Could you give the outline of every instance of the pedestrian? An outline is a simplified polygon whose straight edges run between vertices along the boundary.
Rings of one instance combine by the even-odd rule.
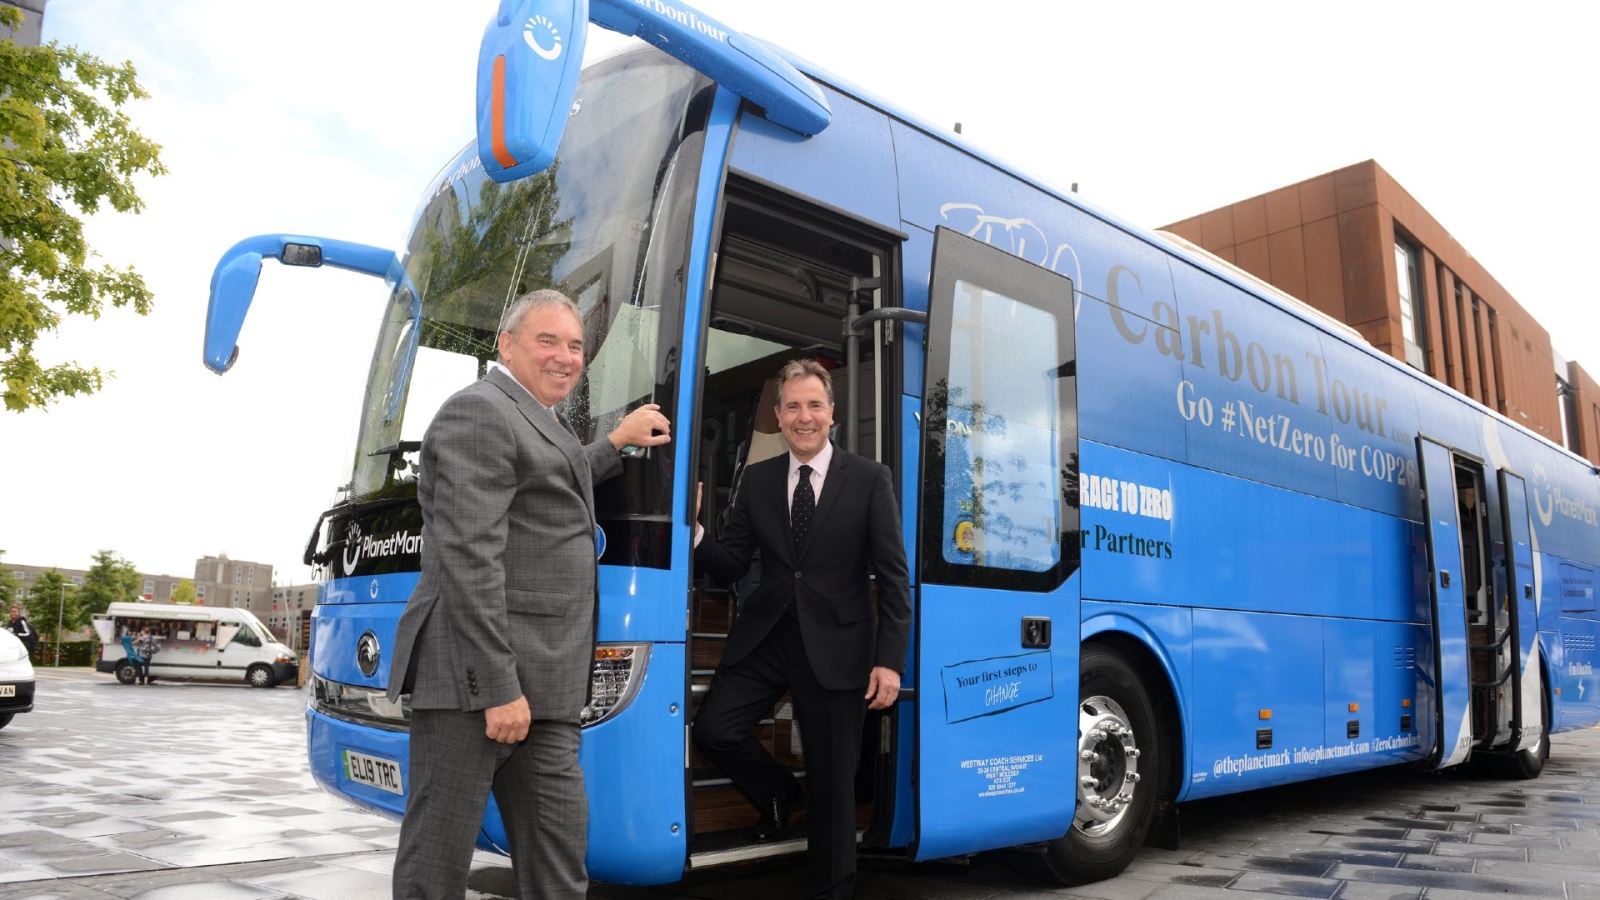
[[[459,899],[464,895],[475,840],[491,788],[507,832],[521,898],[582,898],[586,893],[587,805],[578,755],[581,711],[590,688],[597,596],[593,485],[620,473],[623,448],[657,446],[670,441],[670,424],[654,403],[630,412],[607,437],[584,446],[555,409],[577,385],[585,361],[582,316],[570,299],[555,290],[537,290],[516,300],[503,315],[498,366],[443,403],[424,435],[418,492],[426,532],[421,577],[398,624],[389,699],[409,691],[412,708],[407,799],[393,875],[396,900]]]
[[[808,892],[812,897],[847,898],[853,896],[856,866],[855,781],[866,709],[885,710],[896,701],[907,647],[910,616],[908,570],[890,469],[881,464],[834,447],[829,439],[834,407],[830,373],[811,359],[790,362],[780,371],[776,414],[790,453],[748,466],[720,542],[700,535],[694,560],[719,581],[734,582],[745,575],[758,548],[761,561],[760,582],[741,604],[709,691],[693,725],[693,742],[762,814],[754,836],[759,842],[778,839],[794,811],[807,802]],[[762,747],[752,730],[786,691],[792,693],[796,719],[805,738],[806,789]],[[876,617],[869,589],[869,570],[877,572]]]
[[[161,641],[151,631],[147,625],[141,628],[138,638],[134,641],[134,647],[137,654],[136,659],[143,659],[135,664],[138,669],[138,680],[139,684],[154,683],[156,679],[148,674],[154,659],[155,655],[161,651]]]
[[[31,659],[38,642],[38,637],[37,633],[23,615],[20,605],[11,605],[9,612],[9,628],[24,644]]]

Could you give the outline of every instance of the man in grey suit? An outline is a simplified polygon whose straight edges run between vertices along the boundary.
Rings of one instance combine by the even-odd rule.
[[[578,382],[584,359],[582,319],[575,305],[560,292],[541,289],[518,299],[506,312],[499,337],[499,366],[445,402],[424,435],[418,493],[426,528],[421,577],[398,626],[389,698],[410,692],[412,709],[407,803],[393,876],[395,899],[463,898],[475,840],[491,788],[505,824],[520,895],[524,898],[584,897],[587,807],[579,756],[579,711],[586,702],[593,651],[597,591],[593,485],[619,473],[622,448],[664,445],[670,438],[669,423],[653,403],[634,410],[604,439],[584,447],[554,410]]]

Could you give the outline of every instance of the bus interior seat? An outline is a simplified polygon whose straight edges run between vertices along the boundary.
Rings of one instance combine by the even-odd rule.
[[[777,378],[766,380],[751,412],[752,424],[750,434],[741,441],[738,451],[738,459],[730,484],[730,490],[727,505],[722,514],[722,524],[726,526],[726,518],[739,494],[744,473],[750,465],[764,461],[787,452],[787,443],[780,431],[775,410],[777,399]]]

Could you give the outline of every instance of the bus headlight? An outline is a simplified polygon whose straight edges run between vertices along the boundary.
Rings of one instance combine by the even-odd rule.
[[[633,698],[644,678],[649,656],[650,644],[601,644],[595,648],[591,673],[590,702],[580,713],[580,724],[585,727],[595,725],[621,712]]]

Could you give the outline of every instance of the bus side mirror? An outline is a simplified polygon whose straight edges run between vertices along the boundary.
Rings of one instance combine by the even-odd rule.
[[[485,173],[496,182],[505,183],[543,171],[553,162],[578,87],[589,18],[589,0],[501,0],[497,14],[491,19],[482,39],[478,60],[476,96],[477,152]]]
[[[247,251],[224,256],[214,271],[207,317],[203,360],[206,366],[219,375],[229,370],[238,357],[237,338],[258,284],[262,257],[258,252]]]
[[[808,137],[821,132],[831,121],[831,110],[820,87],[765,44],[731,29],[680,2],[624,0],[502,0],[480,43],[476,77],[476,128],[478,157],[487,177],[504,184],[545,170],[553,162],[577,89],[589,23],[641,39],[689,65],[759,108],[768,120]]]
[[[820,133],[831,123],[831,109],[820,87],[763,42],[732,29],[684,3],[641,2],[637,0],[592,0],[589,20],[603,28],[639,38],[687,64],[760,109],[764,118],[807,138]]]
[[[237,341],[257,287],[263,259],[276,259],[285,265],[304,267],[332,266],[384,278],[391,286],[409,282],[395,253],[386,249],[337,240],[280,234],[266,234],[244,239],[225,252],[215,267],[211,281],[203,348],[203,363],[219,376],[228,371],[238,357]],[[414,314],[418,314],[416,292],[412,290]]]

